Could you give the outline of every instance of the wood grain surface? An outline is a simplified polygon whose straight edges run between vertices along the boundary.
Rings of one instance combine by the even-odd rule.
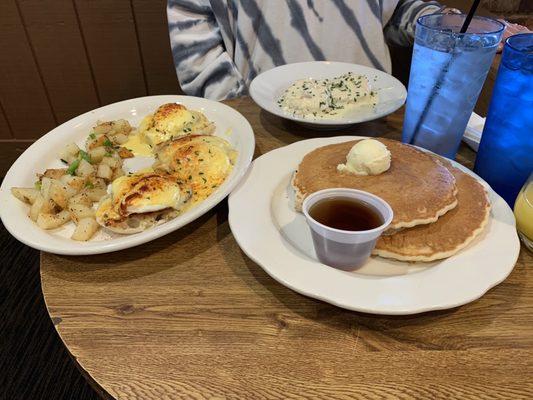
[[[41,274],[43,292],[52,321],[68,349],[92,382],[107,396],[120,399],[385,399],[389,398],[466,399],[528,399],[533,397],[533,257],[523,248],[513,273],[507,280],[473,303],[449,310],[402,317],[377,316],[348,311],[300,295],[274,281],[257,265],[245,256],[233,239],[227,220],[227,203],[223,202],[207,214],[174,233],[136,248],[100,256],[68,257],[42,253]],[[228,101],[249,120],[256,132],[256,157],[280,146],[311,137],[350,134],[399,138],[402,110],[386,118],[340,132],[313,132],[261,111],[248,98]],[[474,153],[462,146],[458,160],[468,166],[472,165]]]

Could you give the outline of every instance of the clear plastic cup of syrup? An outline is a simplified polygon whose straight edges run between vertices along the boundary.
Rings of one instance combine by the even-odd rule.
[[[362,266],[368,259],[378,239],[390,224],[393,218],[393,212],[389,204],[379,197],[367,192],[353,189],[335,188],[318,191],[310,195],[304,200],[302,208],[311,232],[314,246],[319,261],[329,266],[344,270],[353,270]]]

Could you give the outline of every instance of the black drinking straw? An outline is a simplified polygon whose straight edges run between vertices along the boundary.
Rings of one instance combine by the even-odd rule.
[[[474,0],[474,1],[468,13],[466,18],[460,31],[460,33],[464,33],[466,32],[478,6],[480,2],[480,0]]]
[[[434,87],[435,88],[422,112],[421,116],[416,124],[414,132],[412,137],[409,144],[414,144],[416,140],[419,133],[421,127],[437,94],[437,90],[441,87],[444,81],[449,68],[452,63],[454,59],[453,53],[452,56],[446,64],[441,71],[439,76]],[[468,29],[470,23],[481,0],[474,0],[474,1],[470,9],[460,30],[461,34],[465,33]]]

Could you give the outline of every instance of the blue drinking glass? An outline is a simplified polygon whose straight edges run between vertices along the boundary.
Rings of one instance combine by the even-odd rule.
[[[474,171],[489,183],[493,189],[503,197],[508,203],[512,207],[519,192],[533,170],[533,33],[526,33],[510,37],[506,40],[481,141],[478,152]]]
[[[402,139],[406,143],[417,145],[449,158],[454,158],[459,146],[466,127],[492,62],[505,26],[498,21],[489,18],[473,17],[466,33],[459,33],[465,20],[466,15],[434,14],[419,18],[417,22]]]

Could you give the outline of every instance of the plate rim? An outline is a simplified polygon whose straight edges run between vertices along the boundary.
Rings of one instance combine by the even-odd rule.
[[[379,315],[412,315],[432,311],[443,310],[458,307],[474,301],[482,297],[492,288],[504,281],[512,272],[518,259],[520,251],[520,242],[515,229],[514,241],[514,255],[510,264],[503,273],[498,274],[498,278],[491,280],[488,284],[481,286],[470,296],[463,296],[452,301],[440,304],[433,303],[402,308],[388,309],[377,307],[363,307],[344,301],[312,292],[297,286],[270,268],[256,255],[251,252],[243,242],[236,225],[236,212],[233,204],[240,191],[247,183],[257,161],[268,157],[270,153],[280,151],[292,147],[301,146],[301,142],[317,142],[316,148],[324,145],[361,138],[365,136],[337,136],[325,138],[314,138],[296,142],[267,152],[254,160],[246,176],[233,191],[228,200],[228,222],[233,235],[241,250],[254,262],[258,265],[277,282],[300,294],[349,310]],[[489,195],[502,202],[507,209],[506,212],[512,212],[507,204],[485,181],[472,171],[455,161],[451,160],[453,165],[477,179],[490,191]],[[269,193],[269,202],[271,203],[273,193]],[[272,216],[268,215],[271,222]],[[279,243],[283,243],[280,238]]]
[[[116,107],[125,106],[129,103],[136,104],[147,101],[154,102],[172,102],[185,103],[190,100],[199,102],[224,109],[240,120],[239,125],[244,132],[248,143],[246,153],[242,155],[242,166],[240,170],[236,170],[235,174],[223,191],[217,191],[212,194],[211,202],[204,201],[188,212],[183,214],[184,218],[180,220],[175,219],[142,232],[131,235],[125,235],[117,241],[110,240],[82,242],[70,241],[71,246],[46,243],[39,239],[35,240],[32,235],[24,234],[24,228],[17,227],[13,221],[6,217],[6,211],[0,206],[0,218],[7,231],[19,241],[35,249],[61,255],[72,255],[76,256],[108,253],[138,246],[152,241],[181,228],[200,217],[223,201],[240,182],[247,172],[251,163],[255,149],[255,135],[252,127],[249,122],[239,111],[224,103],[195,96],[179,95],[161,95],[143,96],[119,101],[90,110],[74,117],[55,127],[40,137],[25,150],[13,163],[5,175],[0,190],[0,200],[10,201],[12,197],[8,184],[10,177],[23,167],[21,163],[52,136],[59,131],[71,128],[80,122],[92,117],[96,113],[109,111]],[[43,230],[44,234],[50,234]]]
[[[250,83],[249,92],[250,96],[259,107],[279,117],[311,126],[334,127],[343,127],[373,120],[381,118],[394,112],[400,108],[405,104],[407,96],[407,90],[401,81],[387,72],[375,68],[360,64],[334,61],[304,61],[277,66],[271,69],[264,71],[255,77]],[[373,71],[379,75],[385,75],[391,78],[402,92],[402,96],[398,100],[398,104],[390,108],[385,112],[378,114],[369,114],[365,117],[356,119],[348,118],[316,119],[316,120],[295,116],[285,112],[278,107],[271,107],[257,96],[257,85],[265,75],[277,70],[278,71],[299,66],[303,67],[312,64],[328,64],[343,65],[352,68],[354,67],[368,69]]]

